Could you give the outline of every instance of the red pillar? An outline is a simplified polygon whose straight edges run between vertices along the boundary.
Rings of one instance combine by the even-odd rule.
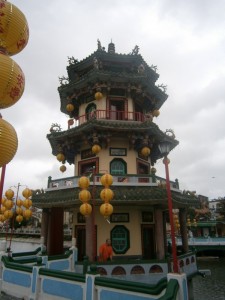
[[[47,254],[50,255],[54,255],[63,254],[63,244],[64,240],[63,235],[63,217],[64,213],[63,208],[51,208],[49,211],[48,229],[47,246]]]

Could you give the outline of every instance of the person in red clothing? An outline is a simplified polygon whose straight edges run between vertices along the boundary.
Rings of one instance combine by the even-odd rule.
[[[99,251],[99,261],[104,262],[112,260],[113,250],[111,245],[111,241],[110,239],[106,239],[106,242],[100,246]]]

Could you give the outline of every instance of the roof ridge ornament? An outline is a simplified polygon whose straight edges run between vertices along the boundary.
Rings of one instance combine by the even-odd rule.
[[[137,55],[138,54],[140,49],[139,46],[135,45],[135,46],[131,53],[129,54],[133,55]]]

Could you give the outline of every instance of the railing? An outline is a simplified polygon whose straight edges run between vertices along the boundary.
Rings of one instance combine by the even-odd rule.
[[[207,236],[209,237],[197,237],[189,238],[188,241],[189,246],[203,245],[220,246],[225,246],[225,237],[211,237]],[[181,238],[177,238],[177,244],[178,246],[182,244]]]
[[[153,175],[136,175],[125,174],[127,175],[123,175],[113,176],[113,185],[116,186],[145,186],[154,187],[159,186],[164,187],[166,184],[166,180],[163,178]],[[47,191],[76,188],[79,186],[78,183],[80,176],[73,176],[75,177],[71,177],[51,180],[51,176],[48,182],[48,186],[46,190]],[[179,186],[177,181],[170,181],[170,189],[181,193],[181,190],[179,190]],[[101,185],[100,180],[102,174],[97,174],[95,175],[94,184],[91,180],[91,185],[95,184],[96,186]],[[91,179],[92,180],[93,180],[93,175]]]
[[[77,121],[76,126],[80,125],[89,120],[97,119],[98,120],[103,120],[105,119],[110,120],[129,121],[144,122],[145,118],[143,113],[139,112],[120,111],[116,110],[117,111],[111,110],[96,110],[91,112],[80,116],[79,117],[76,121]]]

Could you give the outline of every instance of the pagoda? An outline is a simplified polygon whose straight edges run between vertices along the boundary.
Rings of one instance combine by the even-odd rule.
[[[42,222],[42,233],[48,254],[59,254],[63,252],[63,220],[64,212],[70,212],[71,219],[72,237],[76,239],[76,245],[78,249],[78,260],[82,260],[86,254],[93,261],[97,259],[99,246],[104,242],[106,238],[111,238],[115,257],[125,256],[134,258],[153,259],[164,259],[167,252],[167,230],[168,208],[167,193],[165,187],[165,179],[157,176],[154,164],[165,155],[160,152],[160,144],[167,143],[170,147],[170,151],[179,144],[171,130],[161,131],[153,120],[158,117],[161,107],[167,99],[164,86],[155,84],[159,77],[154,66],[149,66],[139,53],[138,45],[128,54],[120,54],[116,52],[114,43],[109,43],[107,51],[98,40],[97,50],[89,56],[79,62],[73,57],[69,58],[69,64],[67,68],[68,78],[60,78],[59,94],[62,113],[68,115],[68,128],[64,131],[58,124],[53,124],[47,137],[52,149],[52,153],[62,164],[60,168],[62,172],[66,171],[66,163],[74,165],[74,177],[55,179],[49,178],[47,188],[45,192],[33,194],[32,200],[35,206],[43,209]],[[198,199],[192,193],[183,193],[179,188],[178,179],[170,183],[173,204],[173,208],[179,212],[179,232],[182,237],[184,253],[188,251],[186,213],[188,207],[198,205]],[[87,188],[88,199],[82,199],[79,180],[84,177],[89,178],[90,184]],[[113,183],[109,186],[103,182],[102,177],[105,173],[113,178]],[[103,188],[105,194],[109,195],[111,201],[106,201],[106,205],[102,206],[106,197],[102,196]]]

